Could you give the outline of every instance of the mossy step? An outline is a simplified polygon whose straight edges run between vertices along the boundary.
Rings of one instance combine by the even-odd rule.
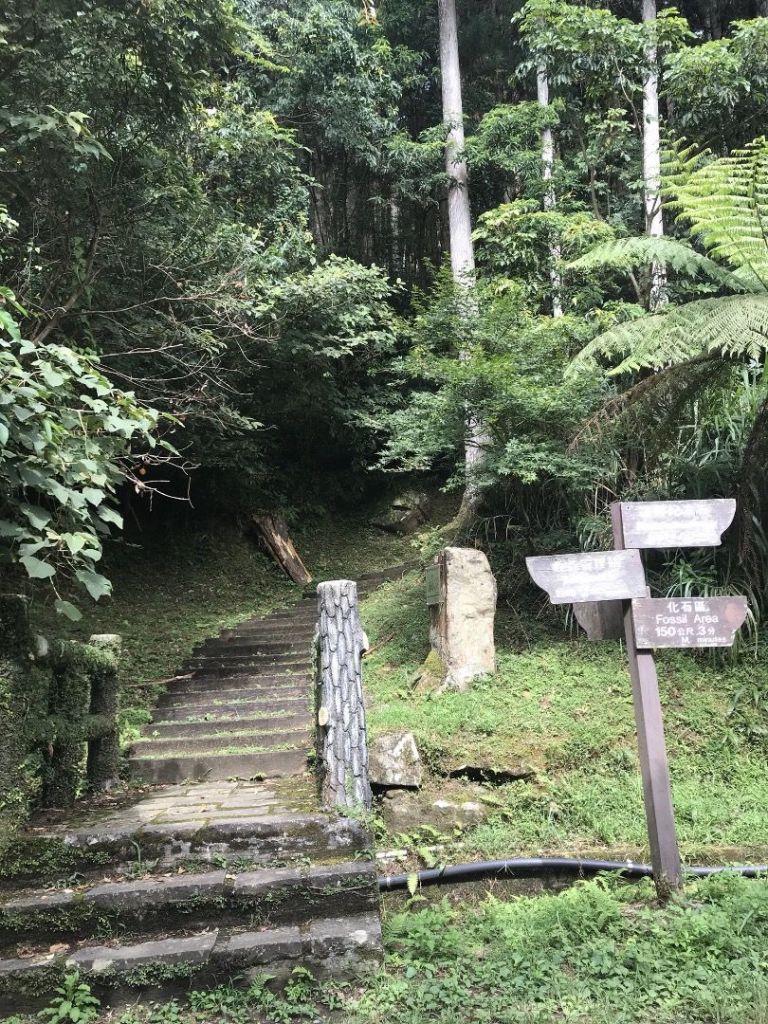
[[[310,653],[311,649],[311,642],[303,638],[298,640],[286,638],[272,639],[264,639],[245,636],[238,636],[227,639],[216,639],[208,640],[194,648],[195,655],[212,655],[216,656],[232,654],[239,656],[244,655]]]
[[[305,745],[278,751],[263,751],[228,753],[199,753],[189,757],[184,755],[144,758],[129,758],[130,774],[134,779],[153,784],[167,784],[199,779],[211,781],[231,779],[276,778],[302,773],[306,769],[309,748]]]
[[[294,667],[308,671],[312,665],[312,659],[307,652],[280,655],[254,654],[243,654],[209,655],[190,658],[184,662],[182,668],[183,672],[217,672],[221,669],[234,669],[238,671],[254,670],[268,674]]]
[[[77,970],[94,985],[98,994],[108,1001],[110,988],[127,986],[138,990],[161,989],[171,983],[194,978],[199,985],[232,980],[248,984],[248,972],[260,970],[276,978],[287,978],[297,966],[304,967],[319,979],[351,979],[376,969],[383,956],[379,914],[372,913],[349,917],[316,919],[304,927],[292,926],[262,930],[214,928],[189,935],[130,944],[116,943],[101,946],[85,945],[57,953],[46,953],[32,958],[0,960],[0,997],[3,1009],[13,1010],[26,1009],[36,998],[49,996],[67,973]]]
[[[276,713],[297,713],[309,708],[309,699],[306,693],[295,697],[265,696],[260,690],[256,696],[238,700],[239,695],[226,690],[219,699],[212,699],[214,695],[195,694],[201,699],[196,701],[159,706],[155,710],[155,717],[152,724],[163,724],[190,721],[197,721],[208,716],[227,716],[242,717],[259,715],[263,712]]]
[[[204,660],[197,664],[186,664],[184,674],[196,679],[219,679],[230,678],[234,676],[249,676],[269,680],[276,676],[297,675],[309,676],[313,664],[306,659],[280,663],[254,662],[234,662],[224,663],[212,660]]]
[[[312,741],[309,722],[305,720],[297,727],[291,729],[278,725],[270,730],[254,730],[244,731],[223,727],[216,731],[210,727],[203,735],[193,735],[183,732],[178,735],[163,737],[149,737],[137,740],[133,745],[131,753],[132,757],[167,756],[171,753],[215,753],[222,749],[232,753],[236,750],[258,751],[291,747],[303,742],[308,749]]]
[[[240,669],[228,677],[222,677],[218,675],[211,676],[217,687],[236,687],[243,681],[249,680],[263,687],[272,686],[285,686],[291,684],[304,684],[309,682],[312,674],[307,671],[294,671],[290,666],[287,670],[271,673],[263,673]],[[175,677],[167,682],[166,693],[173,693],[196,688],[206,681],[206,675],[202,672],[193,672]]]
[[[224,700],[228,702],[244,700],[250,697],[276,700],[295,698],[309,700],[309,679],[307,678],[298,683],[279,684],[272,682],[262,685],[256,677],[248,676],[223,679],[203,680],[195,680],[188,686],[175,689],[161,696],[158,701],[158,707],[171,707],[189,703],[203,703]]]
[[[16,943],[50,943],[71,937],[83,938],[100,933],[127,935],[137,939],[161,928],[164,932],[210,924],[240,925],[255,928],[302,923],[316,917],[352,915],[377,911],[379,898],[376,867],[372,862],[361,861],[337,864],[265,869],[229,874],[223,870],[84,886],[74,890],[24,890],[0,905],[0,943],[6,955],[13,954]]]
[[[259,717],[245,717],[232,714],[218,717],[206,716],[199,720],[181,720],[170,723],[164,722],[154,722],[142,728],[142,738],[147,740],[177,737],[201,737],[224,731],[231,733],[249,733],[265,732],[273,729],[294,730],[311,728],[311,717],[308,710],[300,714],[281,711]]]
[[[216,638],[210,638],[209,642],[217,641],[223,643],[227,643],[241,639],[248,642],[257,642],[260,638],[267,642],[279,642],[285,640],[289,642],[299,642],[311,645],[314,633],[315,625],[311,623],[299,623],[271,624],[267,622],[260,622],[250,625],[222,630]]]
[[[170,866],[181,861],[193,860],[205,863],[221,857],[244,863],[260,863],[305,858],[347,857],[368,848],[370,840],[360,824],[350,819],[332,819],[328,815],[303,813],[238,815],[230,820],[220,818],[208,820],[197,807],[189,807],[189,821],[156,823],[127,816],[69,830],[22,832],[5,852],[0,867],[3,879],[30,879],[58,881],[75,873],[102,872],[110,865],[116,870],[135,863],[140,854],[143,868],[155,865]]]

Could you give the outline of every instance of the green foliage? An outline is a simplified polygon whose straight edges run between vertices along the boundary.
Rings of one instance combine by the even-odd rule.
[[[70,618],[80,617],[76,606],[61,597],[62,581],[75,580],[95,601],[111,591],[109,581],[95,570],[111,526],[122,527],[122,519],[112,506],[115,490],[124,477],[133,443],[153,448],[157,416],[137,402],[132,394],[119,391],[96,367],[91,358],[62,345],[25,342],[9,308],[23,313],[10,292],[4,290],[5,308],[0,308],[0,324],[5,335],[0,340],[0,561],[21,566],[31,580],[49,580],[57,596],[57,610]]]
[[[87,1024],[97,1017],[100,1006],[99,1000],[92,993],[90,986],[81,979],[77,971],[65,975],[61,985],[56,990],[57,994],[49,1006],[40,1012],[39,1018],[51,1024]]]

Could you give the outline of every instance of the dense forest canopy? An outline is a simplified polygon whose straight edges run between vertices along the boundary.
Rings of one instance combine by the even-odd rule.
[[[768,107],[768,5],[762,0],[584,3],[561,0],[459,0],[457,14],[465,142],[456,158],[467,165],[476,272],[470,290],[455,287],[445,262],[454,245],[448,202],[456,185],[444,153],[452,127],[441,98],[440,5],[434,0],[277,0],[8,0],[0,33],[2,363],[0,537],[6,560],[43,582],[73,573],[95,598],[109,588],[96,569],[103,537],[122,523],[111,496],[122,490],[124,511],[172,500],[232,507],[300,509],[356,498],[382,472],[433,471],[463,487],[466,442],[483,448],[473,470],[482,500],[478,521],[501,515],[521,550],[548,544],[599,544],[606,533],[605,505],[614,496],[694,496],[738,493],[743,511],[738,544],[754,590],[762,587],[761,475],[768,415],[762,371],[768,327],[765,216],[768,151],[760,136]],[[653,207],[648,89],[658,95],[664,213]],[[727,556],[707,572],[713,583],[728,569]]]

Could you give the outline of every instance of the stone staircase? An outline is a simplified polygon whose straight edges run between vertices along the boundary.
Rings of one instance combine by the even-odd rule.
[[[32,824],[5,859],[0,905],[0,1013],[43,1002],[68,971],[79,970],[108,1003],[199,985],[262,974],[284,978],[299,964],[320,977],[356,975],[378,964],[382,955],[377,878],[368,835],[358,822],[320,811],[309,758],[313,745],[311,692],[316,600],[307,596],[292,608],[244,623],[201,645],[169,685],[129,759],[131,778],[153,786],[137,800],[105,811],[92,808]],[[362,595],[408,568],[400,567],[359,580]]]

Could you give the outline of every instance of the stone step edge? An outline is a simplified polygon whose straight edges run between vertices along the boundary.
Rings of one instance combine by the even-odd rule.
[[[179,741],[200,743],[208,741],[216,741],[234,738],[244,742],[248,740],[273,739],[277,737],[298,738],[311,732],[311,722],[308,715],[304,721],[291,726],[281,725],[280,718],[275,721],[276,728],[255,728],[235,730],[219,729],[221,730],[201,733],[184,732],[172,735],[142,736],[133,742],[131,749],[134,753],[138,746],[144,748],[146,744],[158,744],[158,750],[172,750],[171,744]],[[254,742],[251,746],[257,746]]]
[[[306,769],[311,747],[307,745],[281,751],[269,750],[254,752],[240,752],[233,754],[199,753],[189,757],[163,757],[129,758],[128,765],[132,777],[153,784],[165,784],[180,783],[190,780],[220,781],[230,779],[270,779],[302,774]]]
[[[156,721],[142,727],[141,740],[162,740],[180,736],[199,738],[217,734],[206,730],[223,730],[236,733],[244,733],[251,730],[251,735],[279,731],[297,731],[302,728],[308,729],[312,727],[311,717],[308,710],[296,711],[287,711],[270,715],[234,717],[224,718],[205,717],[201,719]]]
[[[228,873],[224,870],[108,882],[72,890],[58,889],[42,891],[30,888],[20,891],[0,906],[0,939],[8,948],[44,935],[45,941],[96,935],[106,924],[134,938],[154,932],[159,925],[167,931],[205,926],[208,922],[238,924],[241,918],[253,928],[258,920],[262,927],[299,923],[310,919],[322,907],[326,916],[342,913],[362,913],[378,908],[378,874],[373,861],[345,861],[340,863],[251,870]]]
[[[239,714],[242,709],[246,717],[257,715],[262,709],[269,708],[283,715],[291,715],[308,711],[309,703],[305,695],[283,699],[263,698],[259,697],[240,701],[233,699],[215,702],[203,701],[162,706],[156,706],[155,711],[160,716],[171,716],[154,718],[151,724],[170,724],[200,721],[200,716],[223,714]],[[183,717],[189,708],[189,717]]]
[[[146,755],[134,752],[136,748],[145,749],[147,744],[166,741],[137,740],[129,755],[129,762],[142,762],[146,760],[159,760],[188,762],[204,758],[235,757],[252,756],[256,757],[269,754],[308,753],[311,748],[310,730],[303,729],[286,738],[283,743],[272,745],[246,742],[252,738],[247,734],[233,734],[233,738],[239,739],[241,745],[230,742],[216,746],[212,744],[197,751],[183,746],[184,737],[172,737],[156,754]],[[300,736],[306,736],[307,740],[303,743],[296,742]],[[182,745],[174,747],[171,742],[177,743],[182,740]]]
[[[339,918],[320,918],[301,928],[293,926],[256,931],[213,929],[182,938],[168,938],[124,946],[84,946],[72,953],[50,954],[38,962],[31,959],[0,960],[0,993],[3,997],[2,1009],[22,1007],[33,997],[52,991],[66,973],[76,970],[98,985],[119,984],[137,988],[158,987],[172,979],[200,977],[208,974],[232,977],[245,970],[263,965],[282,966],[286,973],[299,964],[307,966],[317,978],[349,978],[376,968],[383,955],[380,918],[378,913]]]
[[[237,703],[236,694],[244,698],[249,697],[253,700],[274,701],[299,699],[309,703],[309,683],[300,685],[294,684],[287,686],[258,686],[253,679],[233,685],[216,685],[217,680],[211,681],[211,685],[171,691],[161,697],[155,707],[161,709],[182,706],[187,703],[194,704]],[[217,695],[226,694],[226,700],[217,701]]]
[[[57,881],[75,871],[79,873],[98,872],[100,878],[111,864],[115,870],[134,863],[139,849],[143,864],[172,865],[180,862],[197,861],[212,865],[214,856],[225,855],[251,863],[290,862],[299,857],[332,858],[364,854],[370,849],[371,838],[359,822],[349,818],[335,818],[325,814],[299,812],[283,813],[255,813],[247,818],[238,812],[227,820],[225,811],[201,816],[199,808],[189,807],[189,820],[169,823],[127,823],[106,821],[96,828],[82,828],[66,832],[60,831],[21,833],[9,850],[10,859],[3,864],[3,886]]]

